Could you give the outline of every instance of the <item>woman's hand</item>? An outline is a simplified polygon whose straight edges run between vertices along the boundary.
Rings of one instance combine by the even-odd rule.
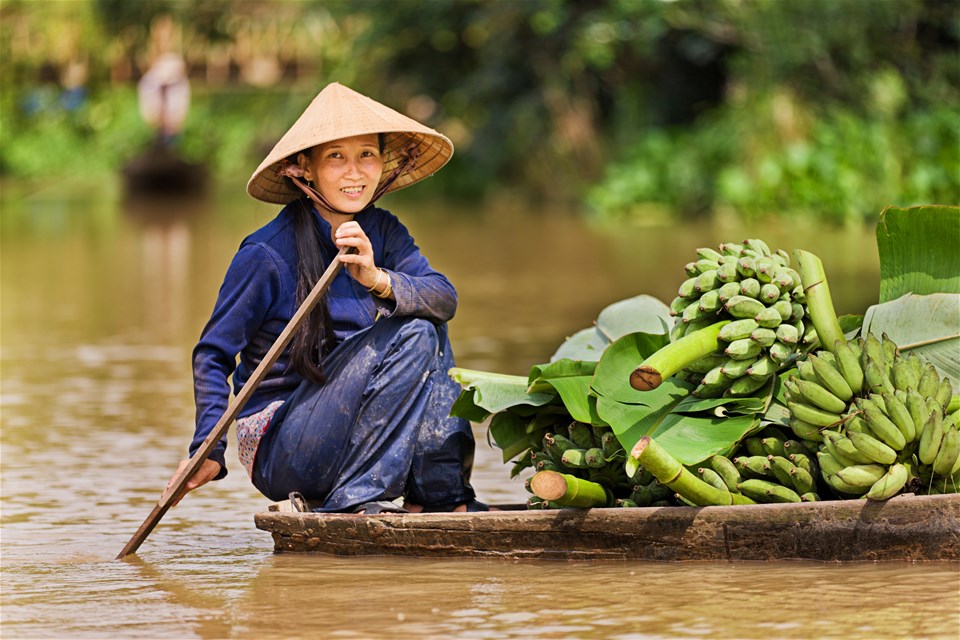
[[[213,480],[221,472],[221,465],[217,462],[208,458],[203,462],[199,468],[187,482],[179,494],[171,504],[171,506],[176,506],[183,497],[189,492]],[[177,471],[168,483],[166,491],[170,489],[174,480],[191,461],[187,459],[181,461],[178,467]]]
[[[337,228],[334,237],[335,244],[339,249],[348,246],[356,248],[357,252],[346,254],[340,257],[340,261],[344,264],[351,276],[366,289],[370,289],[377,283],[378,277],[383,278],[374,262],[372,245],[365,233],[356,221],[349,221],[342,224]],[[381,279],[380,286],[384,284]]]

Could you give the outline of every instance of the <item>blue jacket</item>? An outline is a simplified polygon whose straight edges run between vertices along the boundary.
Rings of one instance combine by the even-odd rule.
[[[300,200],[288,204],[275,218],[243,240],[227,271],[212,314],[193,352],[196,427],[189,451],[192,456],[228,408],[229,399],[228,379],[232,373],[235,394],[241,389],[296,311],[297,260],[293,207],[305,206]],[[337,343],[357,331],[372,325],[377,316],[404,315],[422,317],[441,325],[453,317],[457,304],[456,290],[445,276],[432,269],[401,222],[385,209],[371,208],[355,217],[372,244],[375,263],[389,272],[396,302],[373,297],[342,268],[325,294]],[[257,413],[275,400],[285,400],[300,384],[302,378],[291,366],[289,348],[284,351],[242,409],[238,418]],[[338,250],[331,238],[331,226],[308,205],[319,223],[322,254],[327,265]],[[226,474],[224,435],[210,456],[222,466],[221,478]]]

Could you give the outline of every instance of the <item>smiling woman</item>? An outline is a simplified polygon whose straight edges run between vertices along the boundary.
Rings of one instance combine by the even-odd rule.
[[[283,333],[331,262],[339,260],[346,268],[335,275],[329,288],[258,386],[236,419],[240,460],[256,488],[274,501],[289,498],[301,510],[358,512],[483,510],[469,483],[475,441],[468,422],[448,415],[460,388],[445,374],[454,364],[446,327],[457,307],[457,294],[447,277],[431,268],[404,226],[390,213],[372,205],[382,194],[413,184],[440,169],[453,154],[452,144],[445,136],[337,83],[326,86],[258,168],[247,185],[248,194],[260,200],[286,205],[275,219],[245,239],[228,270],[213,313],[193,353],[197,422],[190,454],[197,453],[227,409],[231,374],[235,393],[261,379],[252,374]],[[226,474],[224,437],[184,487],[187,492]],[[184,459],[170,486],[179,478],[190,461]],[[405,510],[391,501],[403,497]]]

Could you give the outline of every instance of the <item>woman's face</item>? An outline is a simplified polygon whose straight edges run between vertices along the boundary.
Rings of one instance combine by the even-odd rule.
[[[340,139],[319,145],[298,156],[299,163],[304,170],[306,179],[313,181],[316,188],[332,206],[342,212],[355,213],[361,211],[370,203],[381,177],[383,165],[377,133]]]

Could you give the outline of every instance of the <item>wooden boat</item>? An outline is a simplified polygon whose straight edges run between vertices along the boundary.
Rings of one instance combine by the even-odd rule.
[[[283,512],[274,504],[269,512],[255,514],[255,526],[272,534],[276,552],[313,552],[345,556],[378,555],[434,557],[592,559],[675,561],[762,561],[785,560],[850,561],[960,561],[960,494],[925,496],[903,495],[884,502],[857,500],[692,508],[686,507],[532,510],[516,506],[483,513],[354,515]]]

